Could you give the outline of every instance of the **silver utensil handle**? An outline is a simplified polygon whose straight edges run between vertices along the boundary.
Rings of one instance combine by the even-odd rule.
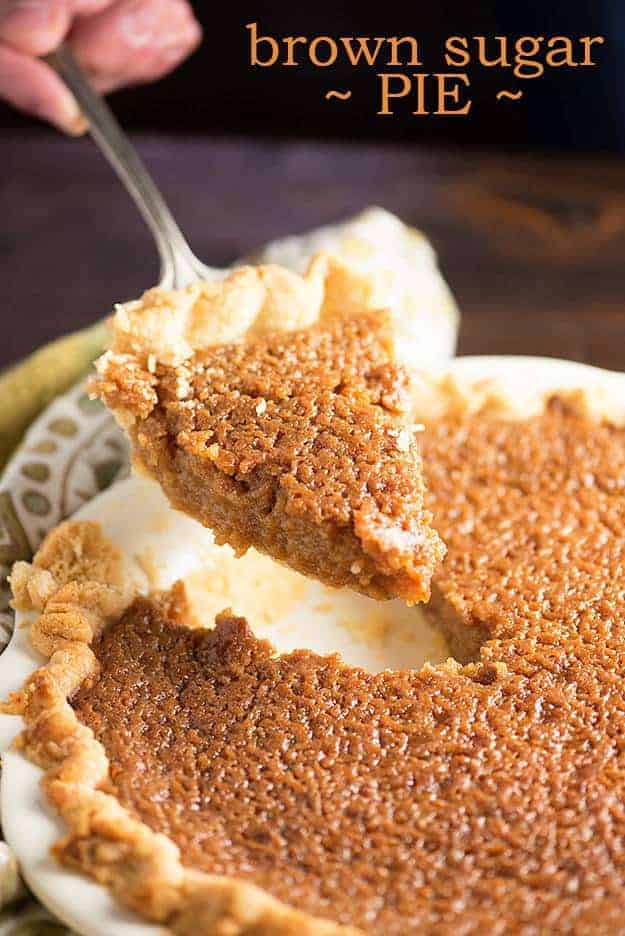
[[[62,78],[72,92],[89,124],[89,132],[129,192],[154,236],[159,254],[161,266],[160,284],[167,288],[197,279],[194,263],[195,259],[180,229],[140,157],[117,121],[113,113],[101,96],[96,93],[68,45],[64,44],[45,59]]]

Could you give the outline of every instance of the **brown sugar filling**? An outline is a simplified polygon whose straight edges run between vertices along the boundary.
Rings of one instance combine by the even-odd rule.
[[[94,646],[102,668],[98,678],[74,697],[75,710],[103,744],[111,763],[110,787],[125,807],[179,844],[185,864],[254,881],[289,904],[375,934],[505,932],[622,932],[625,928],[625,705],[621,687],[625,670],[625,436],[623,430],[593,422],[578,408],[556,399],[542,413],[519,424],[486,414],[444,419],[428,428],[423,448],[433,510],[450,551],[436,583],[436,599],[453,637],[468,629],[488,638],[479,650],[479,662],[460,668],[371,674],[304,651],[278,657],[239,620],[223,615],[213,632],[180,627],[157,601],[140,600]]]
[[[437,526],[449,550],[435,583],[432,610],[441,613],[438,620],[447,627],[458,659],[475,658],[481,642],[488,638],[507,640],[552,631],[562,638],[600,639],[607,625],[620,628],[625,612],[625,429],[591,418],[582,402],[553,396],[542,414],[522,422],[481,414],[442,419],[427,429],[421,445],[429,491],[429,505],[435,514]]]
[[[123,362],[118,367],[110,361],[97,386],[111,408],[129,411],[140,417],[130,428],[136,459],[159,481],[174,506],[191,514],[215,532],[217,540],[243,553],[250,545],[305,574],[334,586],[349,586],[377,598],[401,597],[412,603],[428,599],[432,574],[444,554],[443,544],[431,525],[431,515],[425,507],[421,464],[412,426],[406,425],[409,383],[406,372],[392,362],[389,317],[383,312],[366,312],[330,326],[312,328],[203,349],[180,366],[156,365],[154,374]]]

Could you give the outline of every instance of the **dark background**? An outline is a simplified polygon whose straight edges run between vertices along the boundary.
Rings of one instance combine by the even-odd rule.
[[[429,235],[463,313],[460,352],[547,354],[625,369],[625,102],[625,0],[498,0],[378,5],[375,11],[350,0],[339,4],[250,3],[194,4],[206,30],[203,46],[177,73],[154,85],[119,92],[110,98],[114,109],[129,130],[197,253],[210,263],[223,266],[267,240],[341,218],[371,203],[382,204]],[[69,140],[0,106],[0,275],[4,290],[0,367],[51,338],[102,317],[115,301],[134,296],[157,279],[155,250],[136,210],[89,139]],[[534,81],[504,81],[496,69],[472,73],[474,105],[469,117],[438,118],[376,117],[369,69],[250,68],[245,24],[252,21],[271,35],[415,35],[436,71],[443,39],[449,35],[606,35],[606,45],[598,49],[599,68],[561,69]],[[522,102],[495,102],[495,91],[518,84],[526,91]],[[350,104],[324,101],[327,88],[346,86],[354,92]]]
[[[360,0],[342,0],[341,4],[320,0],[311,5],[289,1],[212,3],[195,1],[193,5],[206,33],[202,48],[175,73],[154,85],[117,92],[111,97],[117,113],[129,129],[190,133],[215,133],[366,140],[376,139],[421,142],[457,142],[486,145],[594,150],[620,150],[625,144],[625,0],[482,0],[478,3],[453,0],[368,5]],[[425,67],[406,71],[447,71],[441,52],[446,36],[508,35],[512,40],[524,35],[606,36],[605,46],[594,46],[598,67],[552,69],[540,78],[522,81],[499,69],[469,68],[474,106],[467,117],[410,117],[408,102],[398,104],[398,114],[384,118],[375,116],[377,96],[376,68],[336,64],[328,69],[313,67],[307,60],[295,68],[249,66],[249,34],[245,26],[257,21],[260,34],[275,36],[416,36]],[[526,96],[521,104],[496,102],[495,92],[505,86],[522,88]],[[348,105],[324,100],[326,89],[348,87],[354,92]],[[22,126],[27,122],[3,107],[0,122],[9,126]]]

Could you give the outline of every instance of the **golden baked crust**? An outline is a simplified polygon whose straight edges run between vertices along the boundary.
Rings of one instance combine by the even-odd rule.
[[[356,930],[302,913],[276,900],[258,887],[235,879],[191,870],[182,866],[177,846],[132,817],[112,796],[99,790],[108,775],[108,756],[89,728],[81,724],[68,700],[80,686],[97,677],[98,662],[90,646],[108,622],[122,614],[134,596],[126,589],[123,559],[94,523],[66,522],[48,535],[32,564],[18,563],[13,572],[16,608],[40,612],[29,633],[33,646],[49,658],[2,707],[3,712],[21,715],[26,726],[14,744],[45,771],[43,786],[49,799],[69,826],[69,834],[55,846],[54,853],[61,862],[79,869],[109,888],[119,901],[152,921],[163,923],[178,936],[218,935],[240,936],[357,936]],[[183,588],[179,585],[161,599],[162,612],[174,620],[187,613]]]
[[[257,339],[277,332],[292,331],[315,325],[328,326],[365,311],[379,309],[384,275],[380,281],[379,271],[370,274],[342,262],[333,255],[321,252],[313,257],[302,276],[275,264],[239,267],[222,279],[199,281],[179,290],[150,289],[139,299],[116,306],[111,351],[113,355],[128,356],[143,367],[151,361],[175,367],[191,357],[197,350],[220,344],[227,344],[242,338]],[[393,340],[400,329],[399,325],[393,328]],[[401,357],[401,347],[396,347],[397,355]]]
[[[128,429],[137,466],[159,482],[172,503],[213,530],[219,543],[229,543],[240,555],[251,546],[298,570],[334,586],[349,586],[377,598],[400,597],[413,604],[428,598],[431,575],[445,551],[424,507],[421,465],[409,412],[412,401],[407,373],[393,363],[393,334],[388,313],[364,309],[337,317],[335,292],[326,278],[314,325],[295,330],[266,331],[255,317],[244,340],[206,345],[206,326],[194,325],[195,312],[185,313],[176,307],[179,295],[167,305],[167,314],[179,322],[163,335],[149,299],[130,318],[126,308],[116,316],[113,351],[101,361],[95,389]],[[254,283],[287,278],[302,290],[320,290],[317,272],[325,260],[317,258],[306,280],[274,268],[236,272],[231,280]],[[222,287],[225,296],[233,289],[244,307],[244,290],[227,281]]]

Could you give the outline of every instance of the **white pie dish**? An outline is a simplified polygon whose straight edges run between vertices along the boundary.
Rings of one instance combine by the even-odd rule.
[[[49,811],[39,790],[40,771],[13,750],[3,754],[2,799],[5,837],[18,857],[25,879],[39,898],[63,920],[85,936],[112,934],[144,936],[163,931],[121,911],[105,890],[81,876],[58,867],[48,854],[50,845],[63,834],[63,826]],[[164,587],[213,561],[215,552],[210,534],[191,520],[168,509],[158,489],[150,483],[131,478],[95,500],[80,512],[81,518],[98,520],[108,535],[129,555],[141,558],[134,568],[139,586]],[[269,636],[280,651],[303,645],[320,652],[342,651],[347,661],[379,669],[386,666],[419,664],[424,658],[436,661],[444,655],[426,625],[418,628],[419,639],[400,646],[379,640],[385,629],[375,624],[366,635],[345,624],[347,618],[367,617],[365,609],[376,605],[367,599],[327,590],[315,585],[305,586],[292,603],[288,596],[290,573],[286,572],[279,621],[263,615],[261,606],[256,619],[250,612],[250,624],[261,636]],[[550,391],[582,389],[597,397],[614,418],[625,418],[625,374],[603,371],[572,362],[540,358],[484,358],[459,358],[443,370],[462,384],[486,381],[528,403]],[[0,691],[3,696],[20,685],[24,677],[42,661],[28,647],[25,615],[18,615],[14,637],[0,660]],[[259,562],[243,559],[235,583],[245,580],[248,594],[254,595],[254,576],[262,575],[264,559]],[[19,718],[0,718],[0,741],[3,751],[20,726]],[[229,574],[223,575],[223,606],[232,603]],[[406,615],[405,608],[384,605],[387,612]],[[423,620],[418,610],[410,609],[410,622]],[[208,599],[209,607],[221,597],[212,589]],[[318,625],[313,633],[310,626],[311,619]],[[275,599],[274,582],[268,593]]]

